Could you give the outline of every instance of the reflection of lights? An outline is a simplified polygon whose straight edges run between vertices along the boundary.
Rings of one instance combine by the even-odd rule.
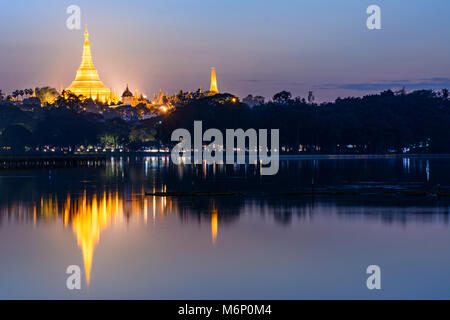
[[[410,172],[410,158],[403,158],[403,166],[405,170],[409,175]]]
[[[156,220],[156,196],[153,196],[153,221],[155,224]]]
[[[211,224],[212,240],[214,246],[216,244],[218,229],[218,213],[216,209],[214,209],[212,210],[211,219]]]
[[[100,239],[101,233],[113,224],[123,222],[131,213],[136,216],[137,223],[147,223],[149,206],[152,206],[153,212],[153,222],[156,223],[158,212],[163,217],[166,208],[170,208],[170,212],[173,212],[173,204],[170,199],[164,197],[160,203],[157,197],[146,198],[142,188],[139,194],[130,194],[134,201],[126,201],[126,195],[111,191],[102,193],[101,196],[94,194],[90,194],[85,191],[79,196],[75,197],[69,194],[62,201],[58,201],[57,197],[53,195],[42,197],[34,203],[29,204],[20,202],[12,206],[0,207],[0,214],[8,219],[11,215],[28,216],[35,227],[42,219],[46,220],[59,221],[66,228],[71,228],[76,237],[78,245],[81,249],[83,257],[87,286],[89,286],[91,279],[91,271],[93,264],[93,256]],[[165,185],[162,190],[167,190]],[[148,201],[152,201],[151,205]]]
[[[91,199],[87,199],[85,193],[84,196],[78,200],[78,204],[74,204],[76,208],[74,213],[74,217],[72,221],[72,228],[78,239],[78,244],[82,250],[85,268],[87,286],[90,282],[90,276],[95,245],[99,242],[101,232],[108,227],[111,222],[111,217],[116,213],[111,211],[107,206],[107,199],[105,193],[102,199],[97,200],[96,194]],[[116,192],[116,197],[119,197]]]
[[[144,201],[144,219],[146,225],[148,221],[148,201]]]
[[[40,198],[36,202],[20,201],[15,202],[11,205],[0,203],[0,217],[10,218],[16,216],[21,218],[27,216],[30,223],[36,225],[43,221],[49,221],[59,224],[75,235],[78,246],[82,254],[87,285],[90,285],[94,268],[94,254],[98,248],[103,232],[112,226],[133,223],[146,225],[153,215],[153,225],[180,212],[184,213],[177,208],[177,201],[173,202],[172,198],[168,197],[145,197],[145,190],[143,186],[133,188],[134,192],[128,194],[115,190],[109,190],[99,193],[92,194],[86,191],[60,197],[50,194]],[[213,209],[207,217],[205,226],[211,230],[211,241],[215,246],[218,236],[218,209]],[[153,188],[153,192],[161,190],[166,193],[169,188],[165,183]],[[114,161],[115,166],[119,166],[118,162]],[[153,156],[149,161],[154,161]],[[108,236],[108,241],[113,241]]]

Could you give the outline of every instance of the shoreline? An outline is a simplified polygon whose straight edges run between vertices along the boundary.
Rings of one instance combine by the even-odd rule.
[[[5,160],[16,159],[22,160],[23,159],[41,159],[46,158],[53,159],[57,158],[74,159],[84,159],[91,160],[97,158],[101,160],[111,157],[130,156],[155,157],[171,156],[171,152],[157,152],[153,153],[143,152],[126,152],[104,153],[22,153],[6,153],[0,152],[0,162]],[[392,154],[389,153],[385,154],[280,154],[279,159],[295,159],[334,160],[357,159],[376,159],[399,158],[450,158],[450,154],[446,153],[440,154],[436,153],[404,154]]]

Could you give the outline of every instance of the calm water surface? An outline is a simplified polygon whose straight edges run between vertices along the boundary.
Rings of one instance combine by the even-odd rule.
[[[450,253],[449,198],[401,196],[394,192],[406,189],[436,189],[439,183],[444,190],[450,186],[450,157],[426,157],[365,159],[291,158],[282,160],[279,175],[272,177],[260,177],[256,166],[173,166],[166,157],[125,157],[111,159],[104,168],[0,170],[0,298],[63,298],[213,299],[396,298],[450,298]],[[190,191],[193,187],[199,191],[242,191],[243,196],[224,198],[176,198],[145,196],[145,191]],[[333,196],[286,196],[282,194],[311,190],[312,180],[316,190],[331,187],[341,190],[371,190],[363,193]],[[366,288],[366,267],[374,263],[382,268],[382,290],[374,292]],[[80,265],[83,278],[81,291],[69,291],[66,287],[66,268],[70,265]]]

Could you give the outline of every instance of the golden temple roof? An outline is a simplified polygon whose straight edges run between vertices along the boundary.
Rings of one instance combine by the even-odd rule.
[[[123,92],[122,97],[133,97],[133,95],[131,91],[129,90],[128,83],[126,88],[127,89]]]

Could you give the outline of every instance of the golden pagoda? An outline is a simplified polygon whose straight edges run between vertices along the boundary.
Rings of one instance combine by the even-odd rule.
[[[66,89],[77,95],[81,95],[87,98],[97,99],[102,102],[110,102],[115,99],[112,93],[101,81],[92,60],[88,29],[86,24],[85,39],[81,64],[77,72],[75,79],[72,84]]]
[[[211,80],[210,93],[214,94],[218,94],[219,92],[217,84],[216,72],[215,68],[212,68],[211,75]]]

